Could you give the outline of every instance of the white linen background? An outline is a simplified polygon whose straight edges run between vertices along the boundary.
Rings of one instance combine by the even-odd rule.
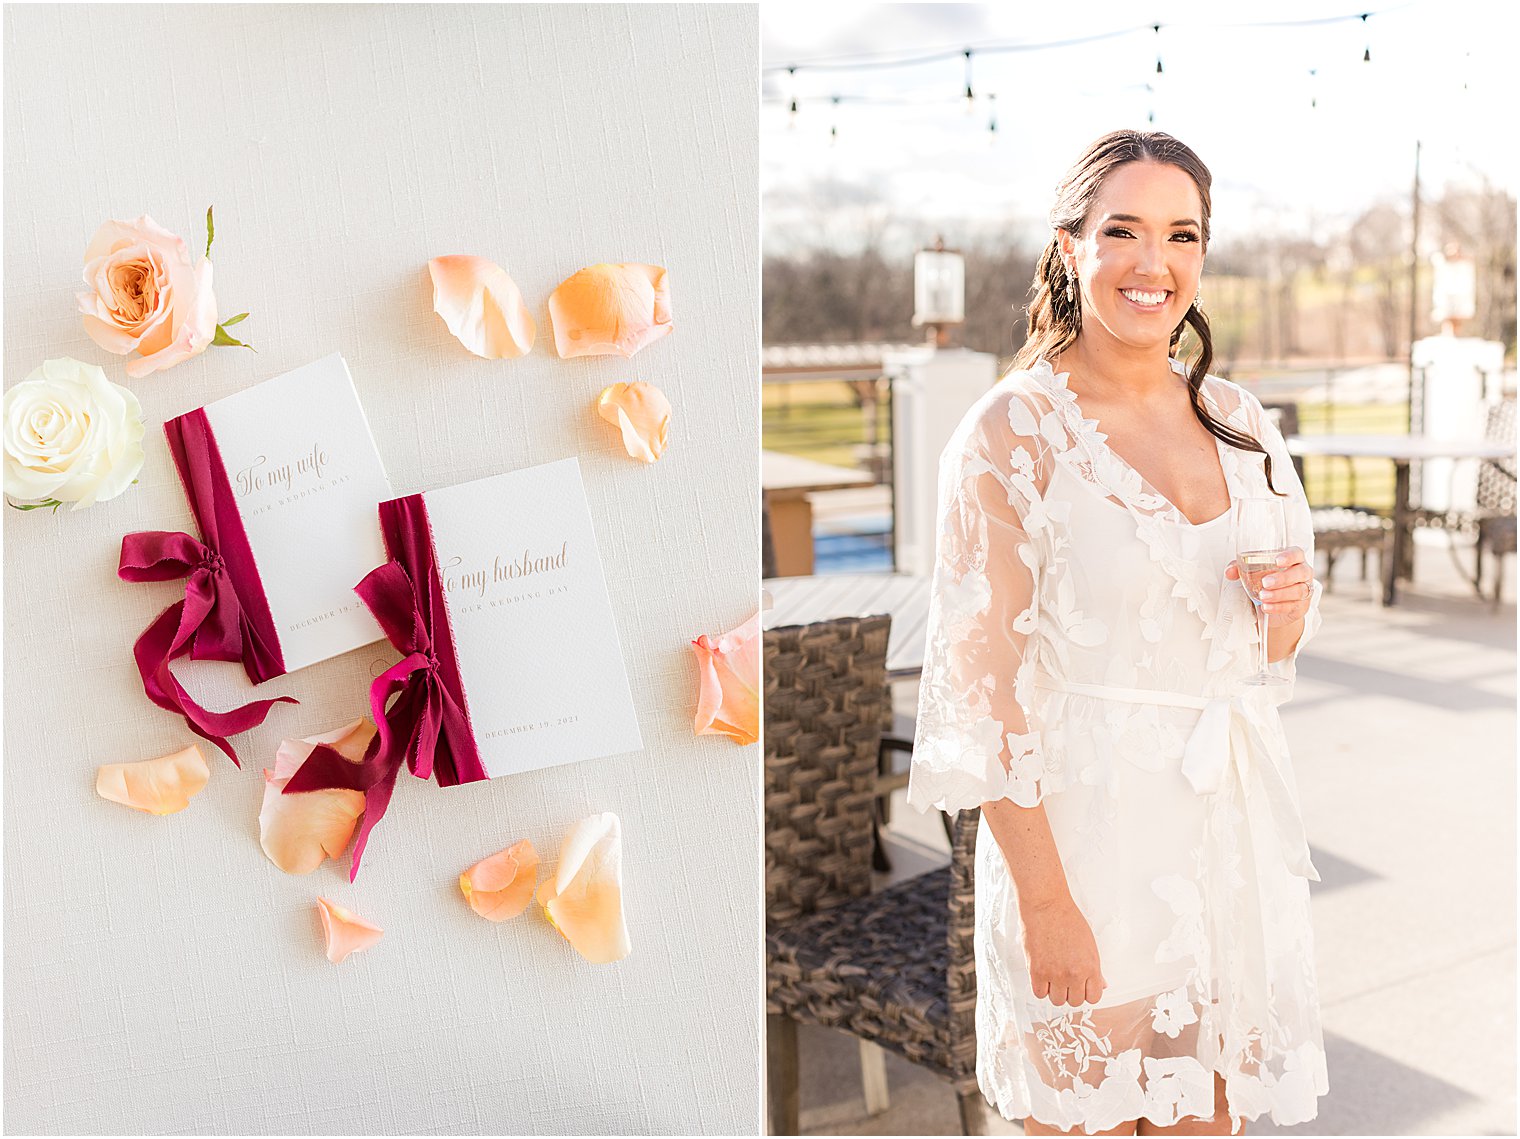
[[[754,6],[8,6],[5,10],[4,357],[7,386],[50,357],[74,355],[139,393],[149,433],[140,486],[79,513],[5,511],[5,1131],[52,1133],[757,1133],[762,932],[757,748],[691,732],[698,677],[689,639],[733,627],[755,611],[758,589],[757,15]],[[332,728],[363,712],[370,676],[397,657],[383,642],[269,683],[258,691],[299,697],[237,740],[242,771],[206,744],[212,782],[182,814],[151,818],[95,797],[95,765],[162,755],[194,739],[180,721],[146,700],[130,655],[133,640],[182,586],[123,584],[114,573],[123,533],[193,526],[160,430],[163,420],[335,351],[345,354],[396,494],[425,490],[577,454],[581,461],[645,743],[644,752],[446,790],[404,774],[353,887],[343,858],[303,878],[278,872],[257,843],[262,776],[278,740]],[[216,206],[215,287],[220,316],[252,311],[234,331],[259,351],[221,347],[139,382],[85,336],[74,301],[84,248],[101,221],[146,213],[199,248],[207,205]],[[474,916],[459,895],[459,872],[518,838],[532,839],[552,873],[562,835],[576,819],[609,809],[622,817],[631,957],[610,967],[584,963],[534,909],[500,926]],[[555,358],[545,304],[555,284],[586,264],[624,259],[669,269],[676,331],[633,358]],[[426,260],[450,252],[491,257],[518,281],[539,325],[536,349],[520,361],[485,361],[467,354],[432,311]],[[675,404],[669,452],[652,467],[631,461],[592,404],[607,383],[656,381]],[[387,929],[376,947],[335,967],[325,960],[314,900],[321,893]],[[249,686],[236,664],[180,665],[189,687],[214,708],[245,700]]]

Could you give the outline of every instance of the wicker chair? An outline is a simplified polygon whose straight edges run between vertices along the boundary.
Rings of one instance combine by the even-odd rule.
[[[775,629],[765,633],[765,750],[768,1066],[772,1131],[795,1135],[798,1125],[797,1023],[840,1029],[901,1055],[949,1079],[959,1096],[963,1128],[968,1135],[982,1133],[984,1104],[975,1078],[975,985],[973,948],[973,865],[977,812],[964,812],[958,817],[951,866],[871,894],[870,857],[878,752],[886,696],[885,655],[889,618],[870,617]]]
[[[1362,581],[1367,579],[1369,551],[1376,551],[1380,559],[1379,566],[1386,564],[1383,560],[1392,556],[1393,526],[1391,519],[1366,506],[1324,504],[1310,507],[1316,551],[1324,553],[1326,564],[1322,587],[1327,591],[1331,589],[1334,562],[1339,552],[1350,549],[1360,550]],[[1265,410],[1284,436],[1298,433],[1298,412],[1296,402],[1264,404]],[[1354,462],[1347,458],[1349,496],[1354,502],[1356,495]],[[1306,482],[1302,457],[1294,456],[1293,464],[1301,483]]]

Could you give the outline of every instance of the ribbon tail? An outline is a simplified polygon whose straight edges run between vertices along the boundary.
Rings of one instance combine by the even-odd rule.
[[[446,686],[440,684],[441,699],[441,737],[433,773],[440,786],[454,786],[490,778],[479,760],[478,750],[474,747],[462,748],[453,745],[456,740],[471,741],[473,733],[467,713],[454,698]]]
[[[218,574],[201,569],[191,575],[186,586],[187,601],[198,594],[205,605],[205,612],[196,629],[190,652],[192,659],[243,662],[245,657],[244,616],[235,590],[223,572]]]
[[[216,745],[237,767],[241,764],[226,737],[240,733],[263,723],[273,705],[280,703],[299,703],[293,698],[285,696],[254,701],[225,712],[214,712],[199,705],[170,671],[171,661],[186,652],[186,644],[194,634],[194,614],[201,602],[192,608],[188,594],[186,599],[175,603],[164,610],[134,644],[134,654],[146,696],[158,706],[182,716],[192,732]]]
[[[408,764],[414,776],[425,780],[432,777],[444,719],[442,687],[432,673],[428,673],[422,716],[417,722],[413,737],[407,752]]]
[[[369,835],[386,811],[400,769],[416,741],[418,721],[424,717],[417,709],[418,691],[412,684],[412,677],[426,666],[426,659],[414,652],[377,678],[371,687],[371,707],[377,729],[360,763],[352,763],[327,745],[317,745],[287,783],[283,793],[293,793],[332,788],[343,788],[364,792],[366,805],[351,861],[350,881],[355,879]],[[399,696],[386,709],[388,699],[399,692]]]
[[[370,832],[385,814],[392,796],[401,764],[397,762],[389,766],[381,778],[366,790],[366,807],[355,843],[351,860],[350,881],[355,881]]]
[[[317,745],[285,784],[282,794],[291,794],[330,789],[342,789],[365,792],[385,774],[385,757],[379,746],[378,734],[371,739],[362,760],[353,762],[327,744]]]

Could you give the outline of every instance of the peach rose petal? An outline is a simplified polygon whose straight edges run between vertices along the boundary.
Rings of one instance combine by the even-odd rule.
[[[326,955],[333,964],[340,963],[352,953],[369,948],[380,939],[384,930],[356,914],[320,896],[317,901],[326,941]]]
[[[758,610],[750,619],[714,640],[705,634],[692,642],[698,659],[700,674],[699,700],[694,725],[695,734],[724,734],[741,744],[752,744],[759,739],[760,700],[760,615]]]
[[[156,815],[168,815],[182,810],[209,782],[210,770],[198,747],[192,745],[180,751],[154,759],[134,762],[104,765],[98,768],[96,789],[101,798]]]
[[[524,302],[519,288],[502,268],[484,258],[465,255],[451,255],[432,259],[428,266],[434,289],[434,308],[456,338],[473,354],[490,359],[517,358],[530,351],[535,340],[536,326]]]
[[[561,358],[590,355],[620,355],[626,358],[673,330],[666,270],[660,267],[641,264],[598,264],[582,269],[561,283],[551,295],[548,304],[557,352]]]
[[[660,389],[649,383],[640,381],[632,383],[616,383],[604,389],[599,395],[597,405],[600,417],[619,428],[626,451],[631,457],[651,464],[661,457],[666,447],[672,407]]]
[[[620,822],[615,814],[608,812],[579,821],[562,842],[556,875],[541,886],[537,896],[551,922],[583,958],[595,964],[616,962],[632,951],[622,906]]]
[[[533,900],[540,858],[530,841],[522,840],[472,866],[459,877],[460,888],[472,911],[492,922],[504,921],[522,913]]]
[[[275,865],[289,874],[307,874],[328,858],[337,858],[346,848],[366,804],[363,792],[340,788],[285,794],[283,789],[317,744],[328,744],[353,763],[361,760],[376,728],[362,717],[334,731],[297,740],[282,740],[276,752],[274,771],[266,769],[264,795],[259,818],[261,848]]]

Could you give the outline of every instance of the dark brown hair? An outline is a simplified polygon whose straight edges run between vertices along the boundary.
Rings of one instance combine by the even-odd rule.
[[[1189,175],[1198,189],[1201,205],[1202,240],[1206,249],[1210,236],[1211,174],[1199,157],[1187,146],[1167,133],[1119,130],[1105,135],[1093,142],[1064,176],[1048,218],[1053,230],[1065,229],[1076,239],[1084,234],[1089,213],[1107,176],[1124,164],[1146,160],[1175,166]],[[1039,358],[1052,359],[1074,344],[1081,326],[1081,295],[1077,281],[1071,281],[1074,300],[1066,301],[1068,277],[1057,232],[1053,234],[1038,262],[1027,308],[1028,333],[1014,360],[1014,369],[1027,369]],[[1272,459],[1258,440],[1212,418],[1203,403],[1200,390],[1213,358],[1211,331],[1206,317],[1196,305],[1192,305],[1170,336],[1170,350],[1175,351],[1181,339],[1184,325],[1192,325],[1202,350],[1186,373],[1193,413],[1212,435],[1236,448],[1264,455],[1268,488],[1280,495],[1272,483]]]

